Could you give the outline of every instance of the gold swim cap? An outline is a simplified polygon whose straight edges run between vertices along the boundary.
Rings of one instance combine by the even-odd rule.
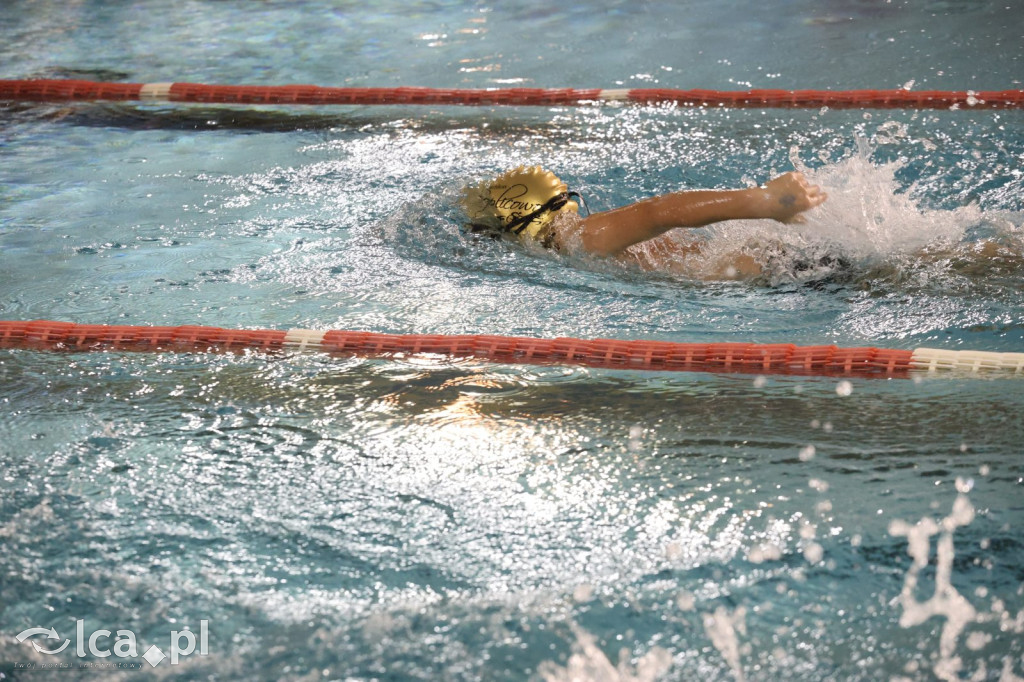
[[[504,173],[491,181],[466,191],[463,204],[473,223],[536,239],[542,238],[544,232],[558,214],[578,211],[578,204],[570,199],[567,185],[551,172],[536,166],[527,168],[522,166]]]

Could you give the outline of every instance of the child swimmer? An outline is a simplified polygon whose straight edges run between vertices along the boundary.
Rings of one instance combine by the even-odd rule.
[[[681,274],[708,279],[746,279],[760,275],[762,267],[749,253],[735,252],[699,269],[681,267],[687,256],[703,255],[704,245],[699,239],[682,244],[675,240],[658,240],[660,236],[676,228],[697,228],[724,221],[740,219],[769,219],[789,224],[806,222],[802,213],[822,204],[828,196],[819,187],[810,184],[800,172],[790,172],[774,178],[761,187],[730,190],[699,190],[681,191],[653,197],[626,206],[581,217],[573,197],[579,197],[551,172],[536,166],[528,168],[520,167],[465,191],[462,204],[471,221],[467,228],[470,232],[512,236],[564,252],[577,252],[629,262],[649,270],[682,270]]]

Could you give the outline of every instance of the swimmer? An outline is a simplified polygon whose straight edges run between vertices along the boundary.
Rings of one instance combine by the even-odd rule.
[[[582,253],[631,262],[645,269],[677,269],[681,257],[701,254],[704,245],[698,240],[682,244],[657,238],[676,228],[697,228],[724,221],[740,219],[768,219],[790,224],[806,222],[803,213],[820,205],[827,197],[820,187],[810,184],[800,172],[790,172],[774,178],[761,187],[729,190],[699,190],[681,191],[653,197],[623,207],[579,217],[575,194],[551,172],[536,166],[529,168],[520,167],[464,192],[463,205],[471,221],[467,228],[470,232],[512,236],[561,251]],[[737,252],[698,271],[681,273],[709,279],[744,279],[759,275],[762,268],[750,254]]]

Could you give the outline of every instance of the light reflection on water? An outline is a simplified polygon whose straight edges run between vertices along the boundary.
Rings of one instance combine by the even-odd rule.
[[[1018,654],[1014,622],[1021,609],[1016,539],[1020,394],[1005,380],[854,381],[839,392],[837,379],[624,373],[553,367],[502,367],[424,357],[402,361],[204,356],[51,356],[13,353],[3,359],[10,419],[3,426],[8,452],[4,538],[12,549],[4,595],[49,606],[45,626],[80,616],[131,625],[157,642],[167,618],[216,621],[218,642],[233,641],[229,655],[205,666],[222,673],[255,659],[266,670],[341,669],[347,674],[428,677],[504,669],[508,678],[641,666],[641,660],[678,677],[735,675],[758,679],[922,673],[932,668],[943,618],[901,627],[899,595],[908,569],[905,542],[889,533],[893,520],[946,515],[957,477],[973,479],[978,518],[955,532],[957,585],[985,621],[968,625],[954,647],[969,669],[998,667]],[[950,328],[959,344],[1014,347],[1019,330],[1012,304],[989,271],[969,275],[959,290],[944,287],[962,276],[945,265],[892,264],[880,278],[866,264],[853,280],[815,287],[686,283],[540,256],[492,243],[467,248],[456,231],[441,197],[412,204],[434,215],[412,229],[407,211],[350,229],[365,241],[289,223],[270,251],[237,265],[219,262],[213,276],[164,278],[109,298],[121,305],[167,287],[190,292],[171,317],[210,305],[211,320],[381,329],[471,332],[503,327],[507,333],[677,337],[682,327],[698,338],[854,339],[944,342]],[[107,259],[123,250],[105,247],[73,257]],[[102,285],[108,269],[81,263]],[[238,309],[213,299],[237,291]],[[61,548],[73,546],[78,561],[69,567]],[[893,178],[863,166],[868,181]],[[5,657],[25,655],[8,643]],[[889,225],[904,226],[899,209]]]
[[[44,660],[12,636],[28,626],[131,627],[147,643],[164,643],[171,626],[211,619],[215,655],[178,670],[195,678],[559,679],[568,675],[684,679],[927,679],[938,674],[1012,679],[1021,668],[1021,390],[1013,380],[918,377],[909,381],[648,373],[489,365],[436,358],[391,359],[190,355],[57,355],[4,351],[0,359],[0,661]],[[3,120],[0,305],[5,318],[117,323],[366,329],[370,331],[819,343],[1021,351],[1022,138],[1019,112],[743,111],[600,107],[527,109],[254,109],[80,104],[15,108]],[[314,2],[245,7],[230,3],[151,3],[129,46],[118,31],[138,25],[137,9],[42,1],[0,15],[0,65],[12,78],[38,74],[140,80],[175,75],[195,81],[398,85],[672,87],[1014,87],[1018,61],[1006,3],[796,3],[786,7],[688,3],[602,3],[538,9],[512,2],[489,8],[453,3],[375,3],[367,12]],[[719,250],[782,239],[792,249],[761,282],[703,283],[462,237],[456,199],[461,185],[515,165],[549,164],[598,210],[678,188],[744,186],[796,165],[827,186],[833,198],[804,228],[745,223],[701,232]],[[970,606],[916,617],[947,581]],[[852,266],[809,276],[794,265],[825,253],[841,253]],[[975,620],[943,640],[943,629],[973,608]],[[979,257],[983,239],[999,244],[999,257]],[[912,570],[926,540],[935,559]]]
[[[418,676],[462,666],[475,671],[490,658],[514,661],[518,671],[553,660],[571,668],[570,645],[586,648],[589,632],[623,634],[633,657],[668,650],[674,672],[730,670],[727,654],[717,661],[698,652],[724,635],[715,628],[734,620],[738,660],[751,677],[852,672],[860,666],[897,672],[910,662],[926,670],[936,618],[912,629],[897,626],[905,547],[888,533],[892,520],[944,515],[957,494],[953,478],[970,479],[978,518],[956,531],[956,575],[968,580],[961,592],[991,619],[968,628],[985,647],[956,649],[970,662],[1013,650],[999,633],[995,596],[1016,614],[1012,496],[1024,472],[1011,454],[1019,442],[1020,395],[1003,380],[854,381],[847,398],[836,393],[836,379],[697,375],[669,376],[559,368],[524,368],[418,360],[411,362],[209,356],[73,356],[73,361],[29,353],[5,357],[4,376],[14,417],[5,427],[12,458],[4,479],[18,510],[2,528],[16,555],[7,588],[54,603],[53,622],[86,608],[99,619],[125,619],[156,632],[163,617],[214,617],[219,638],[243,637],[236,655],[316,640],[324,647],[303,647],[299,659],[262,654],[266,665],[339,666],[369,674],[385,659],[390,670]],[[53,402],[83,417],[71,434],[50,430],[44,411]],[[69,566],[50,548],[68,540],[84,550],[80,564]],[[97,582],[94,572],[116,557],[120,571]],[[33,392],[40,372],[49,377],[46,404]],[[59,534],[53,531],[57,518],[71,521]],[[69,594],[59,606],[46,594]],[[244,632],[263,621],[255,638]]]

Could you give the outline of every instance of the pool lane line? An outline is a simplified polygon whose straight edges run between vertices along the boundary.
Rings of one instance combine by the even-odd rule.
[[[783,90],[755,89],[744,91],[657,89],[496,88],[492,89],[452,89],[417,87],[380,88],[366,87],[326,87],[311,85],[258,86],[201,84],[176,82],[118,83],[63,79],[26,79],[22,80],[0,80],[0,100],[58,102],[81,101],[122,101],[267,105],[385,105],[570,106],[599,103],[672,104],[695,107],[879,109],[991,109],[1024,108],[1024,90],[982,91],[837,90]]]
[[[131,351],[186,352],[205,351],[322,352],[334,355],[389,358],[430,355],[511,364],[577,365],[599,368],[665,371],[690,371],[908,378],[922,371],[1024,376],[1024,353],[1004,353],[934,349],[896,350],[870,347],[802,346],[791,344],[721,343],[683,343],[663,341],[561,338],[550,339],[494,335],[390,334],[358,331],[293,329],[287,330],[254,330],[199,326],[114,326],[38,320],[34,321],[0,321],[0,348],[75,352],[88,351]]]

